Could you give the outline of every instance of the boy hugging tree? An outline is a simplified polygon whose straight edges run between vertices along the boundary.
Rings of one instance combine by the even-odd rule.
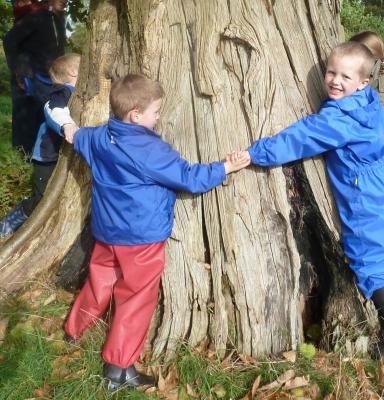
[[[110,103],[113,116],[105,125],[77,130],[75,126],[64,126],[65,138],[74,145],[74,150],[84,158],[90,167],[92,175],[92,204],[91,213],[92,231],[96,241],[90,262],[89,276],[74,304],[65,324],[66,342],[73,342],[81,336],[84,330],[107,311],[112,297],[114,301],[115,312],[102,354],[105,364],[104,374],[113,389],[121,385],[133,386],[154,385],[154,378],[136,372],[134,364],[140,355],[157,302],[160,279],[164,268],[164,257],[166,242],[172,231],[176,193],[180,191],[199,193],[208,191],[224,182],[227,174],[249,165],[248,157],[240,158],[234,153],[227,157],[227,161],[191,165],[153,130],[159,119],[164,92],[159,83],[138,75],[128,75],[113,83],[110,94]]]
[[[335,47],[329,57],[324,81],[328,98],[323,104],[318,114],[314,114],[302,119],[273,136],[258,140],[244,153],[251,159],[253,164],[264,166],[273,166],[320,154],[324,155],[328,175],[341,221],[342,235],[345,254],[348,258],[350,267],[355,273],[358,287],[367,299],[372,299],[378,312],[381,326],[381,340],[378,351],[384,346],[384,151],[384,113],[378,93],[368,85],[375,59],[366,46],[356,42],[348,42]]]

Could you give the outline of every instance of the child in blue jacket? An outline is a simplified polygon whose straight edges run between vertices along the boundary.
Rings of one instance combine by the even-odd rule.
[[[110,102],[113,116],[107,124],[94,128],[83,128],[74,133],[67,127],[65,133],[67,140],[74,143],[74,150],[84,158],[90,167],[93,179],[91,216],[92,228],[96,241],[90,262],[89,277],[76,300],[65,324],[66,340],[70,342],[80,337],[85,329],[105,313],[113,295],[115,311],[102,356],[106,363],[104,373],[112,388],[122,385],[134,387],[141,385],[155,385],[152,377],[138,373],[133,365],[141,352],[157,302],[160,279],[164,266],[164,253],[166,241],[172,232],[176,192],[185,191],[196,193],[206,192],[223,182],[228,174],[250,164],[247,158],[236,160],[235,156],[228,157],[227,161],[191,165],[153,130],[158,120],[164,91],[158,83],[139,75],[128,75],[112,84]]]
[[[249,155],[253,164],[264,166],[274,166],[324,153],[326,166],[333,193],[340,216],[344,249],[350,265],[356,276],[358,286],[367,299],[372,298],[382,323],[384,316],[384,125],[384,112],[377,92],[369,86],[370,73],[375,61],[371,53],[364,45],[354,42],[347,42],[338,46],[332,51],[328,61],[325,77],[325,86],[329,98],[323,103],[318,114],[309,115],[283,130],[274,136],[257,140],[245,153]]]
[[[67,124],[73,126],[74,122],[71,117],[67,105],[76,84],[80,60],[80,55],[75,53],[68,53],[63,56],[57,58],[53,63],[49,71],[53,83],[49,99],[44,108],[45,122],[41,124],[37,136],[33,150],[32,158],[33,168],[33,178],[32,196],[21,201],[16,207],[0,220],[0,240],[14,233],[27,219],[32,213],[41,199],[50,178],[56,166],[59,155],[59,150],[63,140],[63,136],[62,127]]]

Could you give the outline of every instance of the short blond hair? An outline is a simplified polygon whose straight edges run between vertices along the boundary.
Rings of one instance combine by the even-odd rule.
[[[49,74],[51,79],[54,83],[60,84],[64,84],[68,82],[73,72],[78,72],[81,56],[76,53],[68,53],[55,59],[52,64],[49,70]]]
[[[162,87],[159,82],[150,79],[144,76],[136,74],[129,74],[124,77],[116,80],[113,82],[110,93],[110,102],[112,113],[119,119],[123,120],[131,110],[137,109],[139,112],[143,112],[153,101],[163,98],[164,92]]]
[[[375,59],[373,55],[369,49],[364,45],[357,42],[350,41],[341,44],[335,47],[330,54],[329,59],[333,57],[351,57],[362,60],[361,61],[360,65],[357,64],[358,69],[360,77],[364,79],[369,78],[372,70],[375,63]]]
[[[373,56],[377,59],[384,60],[384,43],[381,37],[376,33],[372,31],[365,31],[357,34],[353,36],[348,40],[360,43],[366,46],[372,52]]]

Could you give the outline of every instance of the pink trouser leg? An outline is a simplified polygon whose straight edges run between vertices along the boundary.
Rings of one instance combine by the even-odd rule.
[[[160,279],[164,268],[164,259],[165,241],[148,245],[128,246],[114,246],[115,254],[121,269],[121,275],[114,287],[115,314],[112,323],[102,354],[103,359],[108,363],[122,368],[126,368],[134,363],[139,357],[142,350],[153,314],[157,304]]]
[[[68,317],[64,327],[67,334],[76,339],[80,337],[85,329],[97,321],[107,310],[111,300],[114,286],[121,274],[120,268],[115,256],[114,246],[109,245],[96,241],[90,262],[89,272],[89,276],[84,286],[77,297]]]

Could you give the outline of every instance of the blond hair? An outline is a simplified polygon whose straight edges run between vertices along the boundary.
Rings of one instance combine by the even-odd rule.
[[[362,44],[366,46],[372,53],[376,60],[377,59],[384,60],[384,43],[381,37],[377,33],[370,31],[365,31],[355,35],[350,38],[350,41],[357,42]]]
[[[364,45],[360,43],[352,41],[350,41],[341,44],[335,47],[330,54],[329,59],[333,57],[352,57],[361,60],[360,65],[357,65],[360,76],[362,79],[369,78],[373,67],[375,63],[375,59],[373,55],[369,49]]]
[[[52,64],[49,70],[49,74],[53,82],[59,84],[64,84],[68,82],[70,77],[74,74],[78,72],[81,56],[76,53],[68,53],[55,59]]]
[[[110,93],[110,102],[112,113],[119,119],[123,120],[131,110],[136,109],[140,112],[143,112],[152,102],[162,98],[164,96],[164,92],[159,82],[150,79],[138,74],[129,74],[113,82]]]

